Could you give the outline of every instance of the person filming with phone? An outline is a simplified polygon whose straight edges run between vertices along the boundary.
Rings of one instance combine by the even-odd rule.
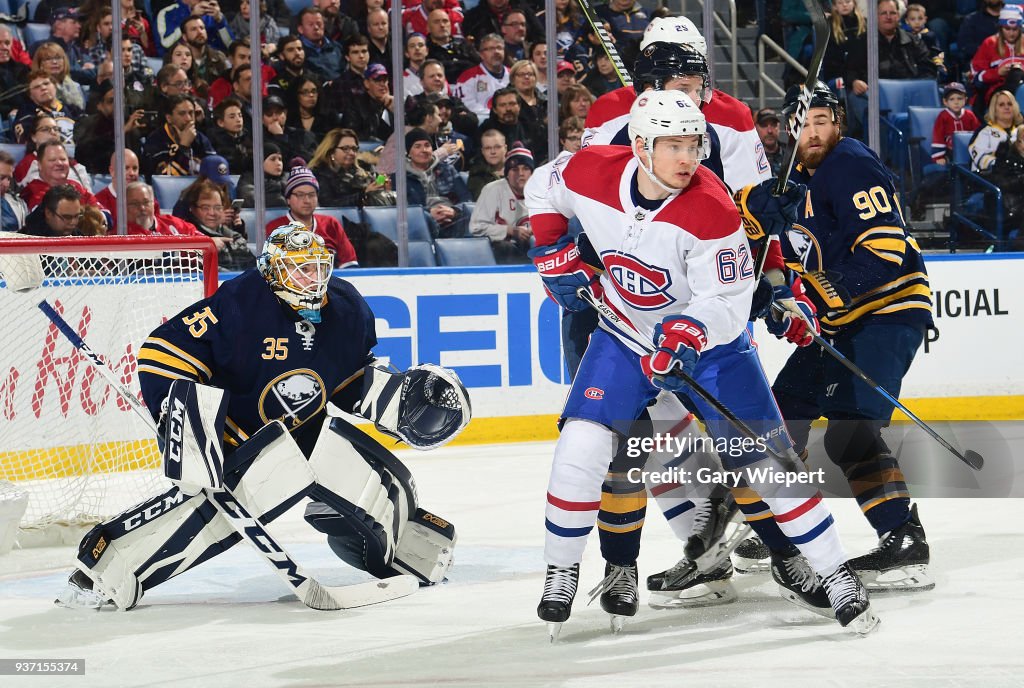
[[[326,134],[311,160],[310,167],[320,183],[320,202],[325,207],[342,207],[396,205],[396,196],[391,187],[391,183],[387,176],[377,173],[369,163],[358,159],[359,143],[356,132],[350,129],[333,129]]]

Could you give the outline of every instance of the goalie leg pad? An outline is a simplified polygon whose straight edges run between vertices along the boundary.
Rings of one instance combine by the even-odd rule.
[[[223,490],[224,451],[222,444],[228,396],[224,390],[194,383],[188,380],[174,380],[163,403],[162,421],[163,439],[162,459],[165,476],[189,495],[199,494],[203,489]]]
[[[225,466],[225,486],[252,515],[264,523],[272,521],[293,506],[313,488],[315,477],[313,470],[293,438],[281,421],[274,421],[264,426],[239,447],[229,458]]]
[[[443,581],[454,562],[454,549],[457,539],[454,527],[449,521],[422,509],[418,509],[402,530],[391,568],[395,573],[406,573],[416,576],[423,584],[434,584]]]
[[[452,440],[471,419],[471,407],[467,390],[453,371],[430,363],[411,367],[406,373],[393,373],[382,368],[371,366],[364,367],[363,396],[356,409],[358,414],[372,421],[380,431],[405,442],[415,449],[426,450],[441,446]]]

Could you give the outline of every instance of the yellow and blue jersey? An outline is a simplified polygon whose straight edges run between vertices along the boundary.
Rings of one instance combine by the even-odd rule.
[[[819,314],[823,331],[833,333],[844,327],[884,318],[887,323],[902,322],[927,326],[932,324],[930,287],[923,259],[916,241],[908,234],[891,176],[876,155],[861,142],[851,138],[842,138],[811,176],[799,165],[793,173],[792,181],[808,185],[807,196],[798,213],[798,220],[782,238],[782,249],[787,265],[801,274],[826,270],[838,273],[852,300],[850,308],[834,314]]]
[[[138,371],[144,399],[155,419],[174,379],[186,379],[226,390],[229,394],[224,442],[229,452],[270,421],[281,420],[304,449],[312,447],[330,400],[347,412],[360,397],[362,371],[376,342],[373,313],[361,295],[346,281],[331,277],[320,324],[309,323],[276,297],[266,280],[253,269],[221,285],[215,294],[188,307],[154,330],[142,345],[138,357]]]

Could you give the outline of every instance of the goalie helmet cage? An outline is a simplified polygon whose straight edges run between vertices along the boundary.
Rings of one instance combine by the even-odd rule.
[[[152,433],[36,307],[44,298],[104,354],[115,373],[134,393],[139,393],[136,356],[143,341],[159,324],[217,289],[217,251],[212,241],[203,237],[141,237],[129,236],[46,238],[25,238],[5,232],[0,237],[0,515],[18,512],[27,492],[28,502],[19,524],[17,547],[75,543],[85,529],[129,507],[168,485],[159,470],[159,456]]]

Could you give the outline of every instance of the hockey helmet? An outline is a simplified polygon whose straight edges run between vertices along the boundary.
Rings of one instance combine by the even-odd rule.
[[[807,109],[827,107],[832,110],[834,122],[841,124],[840,111],[840,104],[836,95],[827,84],[819,80],[815,84],[809,104]],[[788,133],[792,137],[796,128],[795,118],[800,104],[799,100],[803,89],[803,84],[791,86],[785,95],[782,113],[786,119]],[[801,118],[805,118],[807,113],[803,113]]]
[[[278,297],[293,308],[305,319],[315,323],[321,322],[320,309],[326,301],[326,292],[333,265],[333,256],[326,247],[323,238],[296,222],[291,222],[274,230],[267,239],[257,263],[258,268]]]
[[[706,159],[710,152],[706,120],[703,114],[687,94],[675,91],[652,91],[641,94],[632,105],[628,130],[631,146],[642,167],[650,179],[661,188],[671,193],[680,191],[667,185],[655,175],[653,167],[654,147],[657,138],[676,136],[698,136],[698,148],[696,162]],[[634,146],[637,137],[641,138],[648,156],[646,165],[639,157]]]
[[[651,20],[644,32],[639,48],[641,52],[653,43],[658,42],[689,46],[706,58],[707,54],[707,44],[694,22],[686,17],[657,17]]]
[[[708,102],[710,95],[710,84],[707,60],[695,49],[687,45],[659,42],[654,42],[641,51],[634,64],[634,87],[638,95],[644,92],[649,85],[655,90],[663,90],[666,82],[672,78],[684,76],[698,76],[702,78],[702,84],[699,96],[701,101]]]

